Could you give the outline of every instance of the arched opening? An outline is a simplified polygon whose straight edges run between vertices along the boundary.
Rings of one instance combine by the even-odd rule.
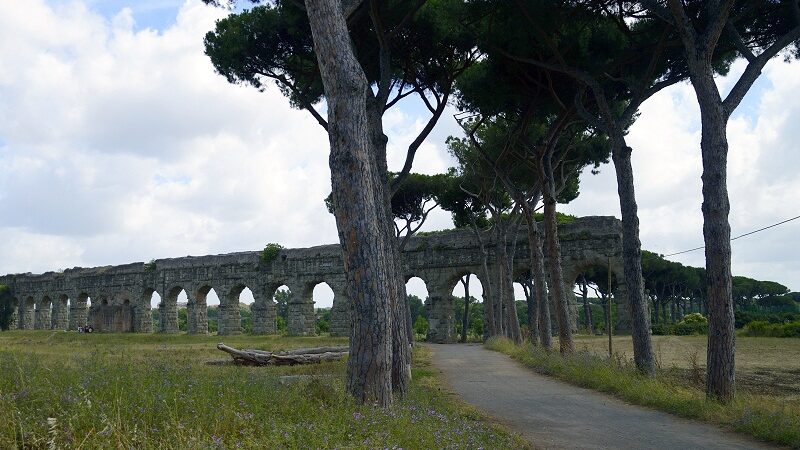
[[[157,291],[153,290],[148,296],[145,292],[145,304],[149,299],[150,325],[150,329],[146,331],[159,330],[160,319],[159,312],[159,306],[162,300],[162,297]],[[143,327],[147,327],[144,324]]]
[[[289,304],[291,301],[293,296],[292,292],[287,285],[280,285],[275,291],[272,297],[276,307],[276,325],[278,333],[282,334],[287,332]]]
[[[322,282],[315,285],[312,292],[312,298],[314,305],[316,333],[330,333],[333,319],[332,315],[332,311],[334,304],[334,299],[335,295],[333,290],[327,282]],[[343,305],[337,305],[341,310]],[[341,319],[337,316],[337,320]]]
[[[429,326],[428,320],[429,316],[429,301],[428,303],[429,293],[426,283],[419,277],[413,276],[406,279],[406,297],[409,304],[410,317],[414,334],[415,340],[425,340],[426,338]]]
[[[217,316],[219,303],[219,298],[216,293],[210,285],[203,285],[194,292],[190,297],[186,291],[182,291],[179,295],[178,301],[179,313],[179,329],[190,334],[204,334],[217,331]],[[213,312],[213,330],[210,330],[210,320]],[[212,312],[208,311],[210,307],[214,310]]]
[[[478,342],[482,341],[484,324],[483,297],[483,287],[476,274],[468,273],[459,277],[452,291],[454,306],[454,310],[456,334],[461,342],[474,341]]]
[[[238,294],[238,302],[240,314],[241,333],[252,334],[253,332],[253,313],[252,309],[255,299],[253,292],[249,287],[244,286]]]

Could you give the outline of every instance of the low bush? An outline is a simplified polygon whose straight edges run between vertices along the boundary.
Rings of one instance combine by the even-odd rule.
[[[776,324],[765,321],[752,321],[745,326],[743,334],[748,336],[769,337],[789,337],[800,338],[800,321],[791,322],[782,324]]]
[[[653,335],[700,335],[707,334],[708,328],[708,319],[700,313],[692,313],[685,316],[680,322],[673,324],[668,324],[660,323],[652,325],[651,329]]]

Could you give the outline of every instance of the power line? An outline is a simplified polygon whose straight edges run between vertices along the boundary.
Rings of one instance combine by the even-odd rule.
[[[730,241],[733,241],[740,238],[760,232],[792,221],[800,218],[800,216],[797,216],[768,226],[731,238]],[[673,256],[690,252],[706,248],[703,246],[699,247],[670,254],[663,256],[666,257]]]

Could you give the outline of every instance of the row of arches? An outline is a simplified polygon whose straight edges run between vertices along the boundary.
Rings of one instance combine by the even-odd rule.
[[[76,329],[89,324],[99,331],[122,332],[173,332],[233,334],[246,333],[271,334],[283,331],[296,335],[315,334],[320,317],[328,324],[322,330],[337,335],[349,335],[351,305],[344,297],[342,282],[334,289],[326,282],[292,282],[294,289],[286,284],[262,286],[253,289],[245,284],[222,285],[202,284],[198,287],[176,284],[160,292],[150,288],[137,297],[126,291],[111,294],[82,292],[73,296],[62,294],[23,297],[19,302],[17,324],[21,329]],[[423,315],[427,323],[425,332],[431,341],[453,341],[462,324],[463,299],[465,295],[465,280],[469,282],[469,296],[472,304],[483,303],[484,288],[481,278],[471,271],[458,272],[450,271],[423,275],[428,281],[418,276],[408,276],[406,286],[407,295],[418,297],[422,304],[415,316]],[[517,281],[514,285],[515,300],[525,300],[531,288]],[[587,265],[565,270],[565,280],[574,285],[577,278]],[[576,312],[577,302],[573,301],[571,310]],[[330,314],[319,310],[330,308]]]

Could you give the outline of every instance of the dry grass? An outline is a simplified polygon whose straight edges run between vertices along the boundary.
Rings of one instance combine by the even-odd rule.
[[[328,448],[368,449],[373,448],[525,448],[519,437],[485,421],[485,417],[439,390],[437,373],[430,368],[430,352],[423,348],[414,350],[414,379],[407,397],[386,410],[357,404],[345,393],[345,361],[290,367],[258,367],[208,366],[206,360],[230,358],[214,348],[220,339],[233,346],[274,350],[345,343],[345,339],[242,336],[230,337],[171,335],[100,334],[84,335],[67,332],[19,331],[0,333],[0,448],[135,448],[139,449]],[[285,384],[282,375],[311,375]]]
[[[800,400],[800,339],[737,336],[736,354],[737,386],[740,392],[774,395],[789,400]],[[672,376],[699,384],[703,383],[704,373],[698,378],[697,370],[704,371],[706,362],[707,336],[652,336],[654,350],[659,366]],[[575,349],[584,350],[602,356],[607,356],[607,337],[597,336],[575,335]],[[632,342],[630,336],[613,336],[613,348],[616,355],[629,360],[633,358]]]

